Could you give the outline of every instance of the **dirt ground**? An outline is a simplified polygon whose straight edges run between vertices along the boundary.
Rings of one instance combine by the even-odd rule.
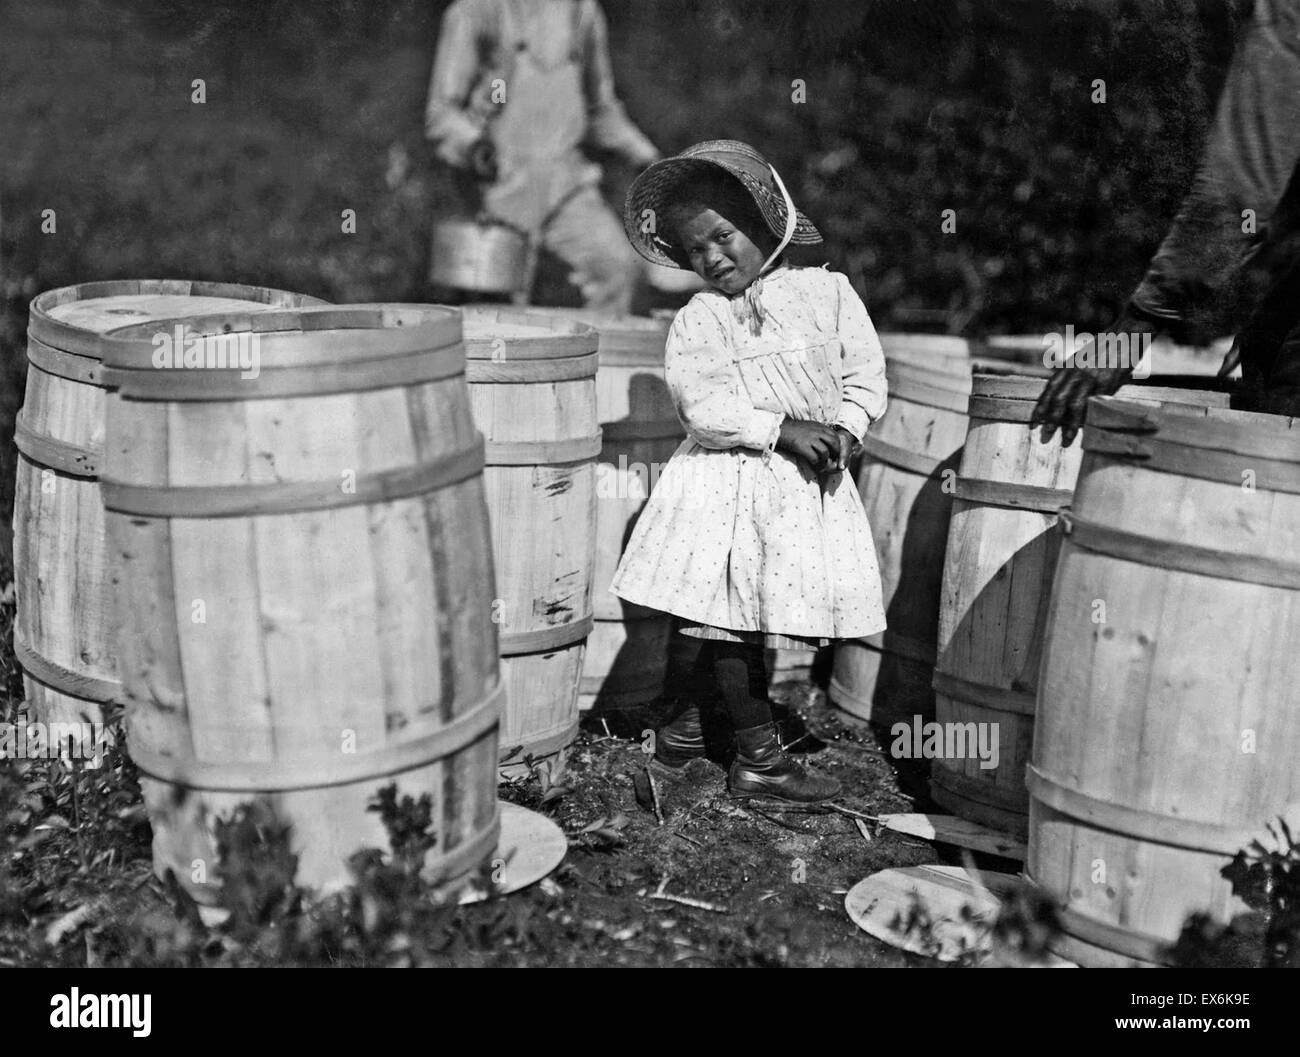
[[[501,787],[502,797],[548,815],[563,829],[570,845],[565,860],[548,878],[514,894],[467,907],[434,908],[389,875],[367,876],[351,909],[303,910],[266,852],[260,865],[239,875],[239,891],[262,891],[240,928],[206,929],[175,892],[152,876],[148,830],[130,762],[115,752],[106,767],[73,775],[59,762],[8,766],[0,777],[0,965],[426,964],[528,966],[896,966],[934,964],[883,945],[859,930],[845,913],[844,896],[853,883],[882,868],[939,861],[935,847],[834,810],[735,800],[726,795],[724,770],[712,761],[696,760],[675,775],[656,770],[654,795],[644,779],[649,758],[638,734],[653,717],[621,714],[610,720],[588,715],[561,782],[549,785],[538,773]],[[836,805],[868,817],[923,806],[923,773],[896,769],[876,731],[842,718],[819,689],[804,681],[774,688],[785,743],[817,767],[842,781],[847,791]],[[5,651],[10,707],[19,699],[12,657]],[[12,618],[12,595],[0,605],[7,625]]]
[[[887,867],[937,861],[932,847],[888,832],[867,838],[849,815],[827,809],[752,803],[727,796],[723,769],[712,761],[694,761],[676,775],[653,769],[663,823],[659,823],[642,777],[649,759],[640,740],[607,736],[598,717],[589,717],[563,783],[569,789],[548,813],[571,835],[571,851],[551,881],[528,894],[576,931],[571,949],[538,952],[540,961],[553,964],[855,966],[905,965],[915,960],[872,939],[852,924],[843,907],[846,890],[868,874]],[[899,776],[870,729],[844,723],[827,703],[824,692],[805,682],[776,687],[773,696],[783,708],[783,736],[792,751],[844,784],[847,793],[836,804],[865,815],[911,810],[913,800],[899,786],[915,785],[916,774]],[[617,846],[580,832],[601,817],[619,822]],[[717,909],[705,910],[652,898],[661,891],[703,902]],[[611,724],[611,730],[632,732],[636,720]],[[525,806],[538,807],[536,796],[520,797]]]

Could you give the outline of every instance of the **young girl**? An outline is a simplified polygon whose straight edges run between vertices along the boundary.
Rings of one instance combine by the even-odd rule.
[[[731,793],[814,803],[839,795],[838,782],[809,772],[783,752],[773,727],[764,664],[765,648],[803,648],[883,631],[885,624],[874,546],[860,497],[844,468],[867,429],[885,410],[884,354],[866,310],[844,275],[819,268],[790,268],[780,255],[788,243],[820,243],[821,235],[794,205],[777,173],[753,148],[735,140],[702,142],[645,170],[629,188],[624,229],[638,253],[657,264],[692,269],[709,285],[677,314],[666,341],[666,378],[687,437],[670,460],[638,520],[611,587],[622,599],[678,615],[682,633],[704,640],[695,664],[696,683],[713,682],[735,731],[736,755],[727,779]],[[656,736],[656,760],[672,768],[706,754],[698,702],[690,702]]]

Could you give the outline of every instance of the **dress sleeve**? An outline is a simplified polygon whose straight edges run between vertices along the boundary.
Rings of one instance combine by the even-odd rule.
[[[666,341],[665,375],[678,415],[688,434],[703,447],[714,449],[749,448],[764,451],[774,451],[784,414],[755,407],[734,359],[731,345],[723,325],[709,308],[696,297],[677,314]]]
[[[837,325],[838,335],[843,347],[841,408],[834,424],[845,427],[859,442],[863,439],[870,425],[884,413],[887,397],[884,353],[877,333],[865,307],[845,275],[838,272],[835,276],[838,296]]]
[[[433,65],[425,113],[425,131],[439,158],[452,166],[465,167],[469,149],[484,133],[484,121],[471,110],[470,99],[481,71],[480,64],[483,38],[488,28],[482,4],[472,0],[458,0],[444,13]]]

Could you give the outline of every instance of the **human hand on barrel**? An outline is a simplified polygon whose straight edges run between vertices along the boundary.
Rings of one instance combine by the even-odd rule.
[[[1062,446],[1069,447],[1084,424],[1087,402],[1091,397],[1113,394],[1133,376],[1133,366],[1079,366],[1076,361],[1094,359],[1095,338],[1071,354],[1069,362],[1054,372],[1034,408],[1029,424],[1031,429],[1041,426],[1041,441],[1048,443],[1060,428]],[[1136,319],[1124,312],[1106,333],[1131,334],[1155,333],[1157,328],[1151,323]]]
[[[784,452],[803,462],[815,473],[820,474],[836,467],[841,460],[843,444],[839,429],[816,422],[786,418],[781,425],[776,450]]]

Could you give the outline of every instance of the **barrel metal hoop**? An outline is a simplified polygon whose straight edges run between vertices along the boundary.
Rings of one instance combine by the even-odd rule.
[[[965,391],[944,389],[905,378],[890,378],[889,383],[890,397],[893,399],[954,412],[964,415],[968,413],[969,397]]]
[[[72,670],[37,653],[19,634],[15,627],[13,642],[15,658],[26,673],[39,682],[63,694],[103,704],[121,703],[125,698],[121,682],[86,675]]]
[[[599,355],[601,368],[626,369],[638,369],[662,377],[665,355],[662,344],[653,351],[647,351],[634,348],[624,349],[613,347],[606,333],[601,333]]]
[[[564,723],[558,730],[546,732],[537,737],[529,736],[528,740],[502,746],[499,755],[499,766],[505,768],[526,765],[526,757],[531,757],[535,760],[558,753],[570,745],[575,741],[580,729],[580,718]]]
[[[545,360],[510,360],[468,359],[465,366],[466,378],[470,384],[524,384],[594,379],[598,368],[598,354],[593,352],[586,355]]]
[[[1014,689],[1005,689],[971,681],[951,674],[936,670],[931,684],[934,691],[947,697],[993,711],[1031,716],[1036,714],[1036,694]]]
[[[1083,943],[1110,952],[1155,965],[1171,964],[1167,951],[1173,943],[1145,933],[1138,933],[1129,928],[1122,928],[1084,914],[1071,908],[1057,906],[1057,913],[1063,932]]]
[[[663,419],[642,421],[624,420],[602,423],[601,427],[606,441],[626,441],[631,442],[645,440],[685,440],[685,431],[680,421]]]
[[[296,759],[290,758],[251,762],[235,761],[219,763],[167,756],[140,746],[128,731],[128,752],[140,771],[150,777],[184,788],[228,792],[287,792],[346,785],[390,776],[438,762],[469,746],[497,728],[505,700],[505,684],[500,684],[483,700],[450,721],[422,718],[403,728],[404,741],[375,750],[349,755],[341,752]]]
[[[528,631],[500,634],[498,652],[503,657],[549,652],[576,644],[584,640],[590,635],[594,625],[594,616],[589,613],[576,621]]]
[[[1080,517],[1074,512],[1062,512],[1070,543],[1105,556],[1161,569],[1183,572],[1221,579],[1300,591],[1300,564],[1249,554],[1227,553],[1198,545],[1157,539],[1106,526]]]
[[[515,363],[523,362],[544,363],[598,356],[599,334],[588,325],[572,321],[588,332],[565,333],[561,331],[549,331],[539,324],[537,336],[505,337],[481,333],[482,328],[492,326],[474,319],[474,334],[465,336],[466,355],[470,362]]]
[[[1032,764],[1026,766],[1026,779],[1031,797],[1062,814],[1120,835],[1133,837],[1147,842],[1232,857],[1255,838],[1249,830],[1162,814],[1105,801],[1069,787]]]
[[[1035,406],[1033,401],[1002,397],[971,395],[968,412],[970,418],[1005,423],[1029,423]]]
[[[561,465],[595,459],[602,451],[602,434],[598,432],[592,436],[547,440],[506,442],[488,441],[485,448],[485,466],[526,466]]]
[[[265,399],[323,395],[405,387],[441,381],[462,375],[465,360],[458,344],[405,356],[307,367],[260,369],[255,377],[244,378],[240,368],[171,368],[127,369],[112,367],[104,369],[104,384],[120,391],[122,396],[143,400],[198,401]]]
[[[48,374],[103,389],[103,366],[99,358],[58,349],[48,345],[33,336],[28,336],[27,356],[29,363]]]
[[[945,765],[947,760],[932,760],[930,780],[933,799],[942,804],[940,796],[946,794],[961,800],[973,802],[1018,816],[1015,822],[1027,827],[1028,795],[1023,785],[1016,786],[972,779],[967,775]]]
[[[402,317],[400,305],[374,304],[267,310],[264,305],[135,323],[106,332],[102,337],[103,364],[114,369],[145,372],[176,369],[158,365],[160,349],[168,346],[171,360],[185,361],[188,343],[195,342],[199,360],[223,353],[228,361],[235,352],[256,342],[259,359],[276,370],[317,370],[329,366],[384,362],[418,356],[464,355],[460,319],[452,309],[439,308],[433,317],[427,310]],[[193,372],[198,368],[179,368]]]
[[[103,453],[35,432],[28,426],[25,414],[21,409],[15,419],[14,443],[18,451],[34,463],[69,475],[93,480],[99,475]]]
[[[286,482],[250,485],[180,486],[135,485],[101,477],[102,496],[107,510],[134,516],[165,518],[197,518],[242,517],[319,511],[362,504],[392,501],[420,496],[476,477],[484,469],[482,438],[467,449],[417,465],[357,476],[350,491],[345,491],[341,480]]]
[[[1142,469],[1228,484],[1238,487],[1242,486],[1244,471],[1254,473],[1253,485],[1259,490],[1300,494],[1300,465],[1293,461],[1271,459],[1208,448],[1194,448],[1183,444],[1161,441],[1158,437],[1127,434],[1099,430],[1085,430],[1083,448],[1087,450],[1122,459],[1140,460]]]
[[[1073,489],[1060,489],[1018,482],[1010,482],[965,478],[959,476],[955,482],[954,498],[981,505],[1003,507],[1011,509],[1035,511],[1046,514],[1056,514],[1072,501]]]
[[[482,864],[498,845],[500,837],[500,810],[496,807],[492,823],[468,841],[439,856],[436,850],[429,853],[426,869],[430,882],[436,884],[456,881]]]
[[[938,473],[943,465],[943,461],[927,454],[913,452],[883,440],[869,433],[862,439],[863,454],[877,461],[912,474],[929,477]]]

